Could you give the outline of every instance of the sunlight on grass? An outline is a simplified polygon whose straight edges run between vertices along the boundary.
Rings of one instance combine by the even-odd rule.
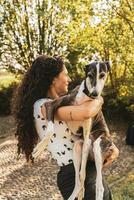
[[[119,178],[119,176],[113,176],[110,178],[109,176],[108,181],[110,183],[115,182],[115,186],[114,184],[111,189],[113,196],[113,200],[134,200],[134,175],[131,171],[131,173],[126,174],[124,180],[122,180],[119,182],[117,182],[118,180],[123,178],[123,176]]]

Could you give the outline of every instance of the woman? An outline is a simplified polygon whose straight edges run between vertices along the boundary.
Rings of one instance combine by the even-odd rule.
[[[16,135],[18,138],[18,154],[24,153],[28,162],[34,147],[37,143],[39,139],[45,138],[45,133],[47,122],[45,119],[45,109],[43,106],[44,102],[49,101],[67,93],[68,91],[68,85],[70,81],[67,70],[61,57],[50,57],[43,55],[37,58],[33,63],[26,73],[22,81],[22,82],[18,88],[13,101],[13,112],[15,116],[17,123],[17,130]],[[48,149],[51,153],[53,158],[57,160],[57,164],[61,167],[57,177],[57,183],[60,191],[64,199],[68,199],[72,192],[74,187],[75,173],[73,163],[73,153],[72,149],[75,141],[79,139],[79,137],[75,135],[71,134],[71,130],[68,128],[67,123],[69,121],[79,121],[84,120],[88,118],[93,117],[98,113],[101,108],[104,100],[100,97],[99,99],[83,103],[82,105],[72,106],[68,106],[62,107],[58,109],[55,115],[55,133],[48,146]],[[91,200],[95,200],[95,184],[96,172],[94,163],[88,161],[87,166],[87,174],[85,184],[85,199]],[[111,195],[107,185],[103,179],[103,184],[105,189],[104,194],[104,200],[111,200]]]

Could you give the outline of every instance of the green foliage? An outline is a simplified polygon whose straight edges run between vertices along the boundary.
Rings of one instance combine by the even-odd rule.
[[[105,90],[110,92],[106,92],[105,103],[106,103],[105,107],[106,112],[110,113],[108,114],[115,113],[122,113],[122,117],[127,118],[129,120],[134,120],[134,87],[134,83],[131,78],[127,79],[128,80],[123,80],[120,78],[118,79],[116,79],[115,84],[116,86],[114,90],[112,87],[113,86],[107,86],[109,87]]]
[[[2,0],[1,5],[2,31],[3,35],[2,36],[3,42],[1,47],[2,57],[2,62],[7,69],[11,71],[19,73],[23,73],[29,66],[34,58],[38,55],[43,53],[51,55],[54,54],[60,54],[67,55],[68,51],[68,43],[75,27],[80,28],[79,21],[80,23],[80,18],[85,16],[84,12],[85,12],[86,5],[90,6],[91,1],[82,1],[83,5],[82,7],[80,0],[75,1],[73,4],[72,1],[55,0],[51,1],[47,0],[32,1],[34,0],[26,1],[25,0],[15,1]],[[80,13],[80,9],[83,7],[83,9]],[[14,67],[17,66],[17,69]],[[71,32],[72,26],[73,28]]]
[[[132,114],[133,114],[133,105],[134,71],[134,61],[133,57],[134,47],[134,30],[133,26],[134,22],[134,17],[133,12],[134,7],[133,0],[125,0],[119,1],[107,0],[78,0],[74,1],[68,0],[40,0],[36,1],[32,0],[27,1],[25,0],[15,1],[1,0],[0,13],[1,20],[0,43],[1,66],[15,73],[19,74],[23,73],[30,65],[34,58],[38,55],[43,53],[51,55],[56,54],[61,54],[69,60],[68,69],[72,80],[76,81],[76,79],[84,76],[83,67],[95,54],[99,56],[104,60],[108,60],[112,61],[111,68],[108,79],[109,95],[108,93],[110,107],[114,108],[115,112],[120,109]]]

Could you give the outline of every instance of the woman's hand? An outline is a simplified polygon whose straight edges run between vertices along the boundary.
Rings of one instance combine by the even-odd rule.
[[[119,155],[119,151],[117,147],[113,144],[108,150],[108,152],[107,152],[109,155],[106,160],[106,161],[103,166],[104,167],[106,167],[112,164],[113,161],[116,160]]]
[[[102,97],[100,96],[99,98],[85,102],[84,101],[83,106],[86,110],[87,114],[87,118],[91,118],[95,116],[96,116],[96,115],[102,108],[102,106],[104,102]]]

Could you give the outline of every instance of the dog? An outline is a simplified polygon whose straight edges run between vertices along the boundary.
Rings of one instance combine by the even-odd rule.
[[[73,150],[74,157],[73,162],[74,160],[75,174],[75,187],[73,192],[68,200],[74,200],[77,196],[79,200],[84,197],[84,184],[86,173],[85,175],[86,169],[86,165],[88,157],[91,159],[95,160],[97,174],[96,181],[96,200],[103,200],[103,194],[104,190],[102,182],[102,176],[101,172],[103,167],[103,164],[107,163],[107,159],[113,154],[113,149],[115,148],[117,152],[117,150],[111,139],[111,137],[103,115],[102,111],[100,111],[97,116],[92,119],[88,119],[83,122],[76,123],[74,134],[79,134],[83,136],[83,139],[79,139],[79,140],[75,142]],[[75,88],[72,93],[46,103],[44,105],[46,109],[46,117],[48,121],[47,134],[46,136],[34,149],[32,156],[34,159],[45,149],[53,135],[54,131],[54,115],[57,109],[62,106],[73,105],[78,105],[84,102],[89,100],[98,98],[101,94],[105,83],[108,72],[110,68],[109,62],[105,62],[101,61],[102,62],[92,62],[85,66],[85,70],[86,78],[82,81],[81,85]],[[75,122],[71,122],[67,124],[71,128],[71,123]]]

